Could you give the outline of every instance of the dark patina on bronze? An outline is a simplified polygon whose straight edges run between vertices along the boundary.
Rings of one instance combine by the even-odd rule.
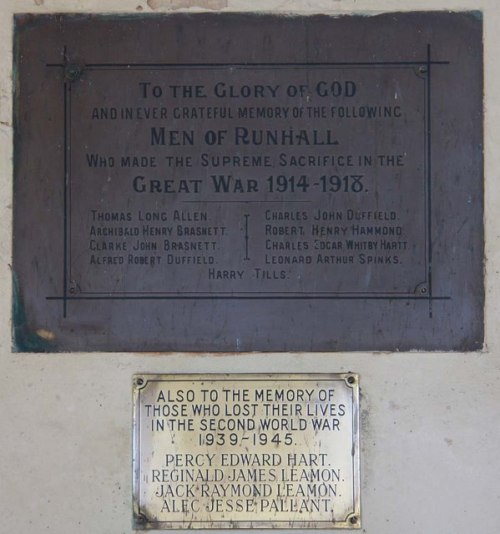
[[[124,16],[20,15],[15,18],[14,343],[17,351],[209,351],[478,350],[483,338],[482,20],[474,13],[396,13],[373,16],[311,17],[239,14]]]

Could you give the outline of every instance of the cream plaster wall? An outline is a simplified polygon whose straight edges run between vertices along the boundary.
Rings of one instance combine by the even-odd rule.
[[[294,354],[218,356],[209,355],[69,354],[33,355],[11,353],[10,318],[10,284],[12,192],[11,66],[12,12],[91,11],[169,12],[176,6],[205,6],[211,9],[225,5],[223,0],[0,0],[0,196],[0,423],[0,533],[24,534],[46,532],[53,534],[126,534],[131,532],[131,375],[137,372],[257,372],[261,371],[336,372],[351,370],[360,373],[362,384],[362,505],[363,531],[372,534],[497,534],[500,530],[500,330],[497,319],[500,296],[500,121],[500,4],[498,0],[228,0],[228,9],[335,13],[391,10],[476,9],[484,10],[486,101],[485,131],[486,219],[486,347],[483,353],[461,354],[416,353]]]

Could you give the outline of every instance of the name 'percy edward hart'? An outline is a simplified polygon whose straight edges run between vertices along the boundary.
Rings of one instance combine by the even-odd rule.
[[[279,466],[283,464],[300,467],[310,466],[321,467],[327,465],[327,461],[328,455],[324,453],[288,453],[285,459],[282,455],[275,453],[251,453],[245,454],[223,453],[201,453],[197,454],[185,453],[169,453],[164,456],[164,464],[166,468],[197,467],[203,467],[219,465],[222,466]]]

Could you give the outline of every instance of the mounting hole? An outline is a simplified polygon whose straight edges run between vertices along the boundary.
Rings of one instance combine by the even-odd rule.
[[[424,282],[415,287],[414,294],[418,296],[425,296],[429,295],[429,286],[427,282]]]
[[[80,66],[76,64],[69,64],[65,66],[65,68],[64,73],[67,80],[71,81],[71,82],[75,81],[80,78],[81,74],[82,74],[82,70]]]
[[[137,381],[136,382],[138,386],[142,386],[144,383],[144,379],[142,378],[137,378]]]
[[[418,70],[419,70],[419,73],[424,74],[427,72],[427,68],[424,66],[420,66]]]
[[[349,520],[352,525],[357,524],[358,520],[357,516],[351,516]]]
[[[350,376],[347,378],[347,382],[350,384],[354,384],[356,382],[356,378],[354,376]]]

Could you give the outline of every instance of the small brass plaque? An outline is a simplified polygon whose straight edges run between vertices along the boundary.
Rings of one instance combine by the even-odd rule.
[[[359,431],[358,375],[353,374],[304,375],[139,375],[134,378],[134,450],[133,454],[134,510],[134,526],[139,529],[212,528],[360,528]]]

